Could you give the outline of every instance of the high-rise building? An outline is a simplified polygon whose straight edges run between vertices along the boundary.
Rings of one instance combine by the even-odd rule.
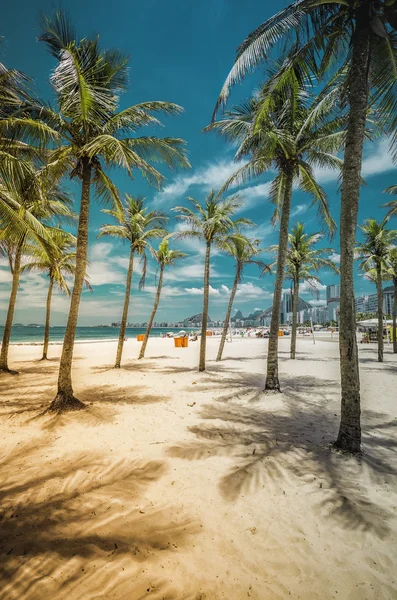
[[[392,314],[392,308],[394,300],[394,286],[390,286],[383,289],[383,304],[382,309],[384,314]],[[368,295],[367,312],[377,312],[378,308],[378,300],[376,292],[375,294]]]
[[[340,301],[340,285],[332,284],[333,285],[328,285],[326,288],[326,297],[327,303],[336,301]]]
[[[326,291],[326,295],[328,314],[328,319],[326,320],[333,321],[337,321],[337,312],[339,308],[340,304],[340,285],[333,284],[327,286]]]
[[[287,324],[292,316],[292,299],[293,301],[292,295],[290,291],[283,293],[281,305],[280,310],[280,324]]]
[[[356,313],[359,312],[366,313],[364,312],[369,312],[368,305],[368,296],[362,295],[364,296],[361,296],[355,297],[355,309]]]

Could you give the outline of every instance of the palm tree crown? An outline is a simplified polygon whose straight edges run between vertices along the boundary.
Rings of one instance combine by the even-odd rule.
[[[216,193],[215,190],[210,190],[205,199],[204,207],[199,202],[193,198],[188,198],[193,208],[178,206],[172,210],[178,213],[175,217],[181,221],[186,228],[179,231],[175,236],[179,238],[190,237],[195,237],[203,240],[208,244],[222,245],[227,235],[244,225],[253,225],[249,219],[243,218],[234,219],[233,217],[236,212],[241,209],[243,202],[237,194],[224,199],[222,194]]]
[[[122,212],[119,210],[108,210],[104,209],[103,212],[112,216],[119,223],[115,225],[108,224],[101,226],[98,238],[107,235],[129,241],[131,251],[142,256],[143,260],[143,273],[141,283],[143,286],[145,278],[147,261],[146,249],[151,247],[150,244],[153,239],[167,235],[163,226],[167,220],[166,215],[157,210],[149,211],[145,205],[145,198],[140,197],[134,198],[127,194],[125,200]]]
[[[320,281],[316,274],[319,270],[326,269],[332,271],[339,274],[339,270],[335,263],[327,257],[333,252],[333,248],[313,248],[323,237],[320,233],[309,234],[305,232],[305,225],[298,222],[293,228],[289,236],[289,245],[287,253],[286,276],[293,280]],[[316,289],[315,283],[313,288]]]
[[[364,242],[356,244],[356,258],[360,260],[360,267],[365,273],[373,268],[379,268],[383,270],[387,269],[387,260],[390,250],[397,238],[397,231],[391,230],[386,227],[388,222],[386,218],[382,222],[378,222],[374,219],[368,219],[360,228],[364,236]]]
[[[369,74],[372,104],[376,104],[386,129],[394,135],[397,121],[397,102],[395,90],[397,79],[397,70],[390,68],[390,64],[397,65],[397,22],[395,0],[296,0],[256,28],[239,46],[234,64],[223,86],[214,111],[214,116],[219,107],[227,102],[231,87],[259,65],[263,61],[268,59],[280,40],[288,39],[289,43],[290,57],[280,73],[281,79],[285,75],[290,63],[294,63],[302,78],[311,71],[321,75],[325,73],[338,61],[344,75],[342,92],[345,98],[346,89],[350,87],[352,74],[349,66],[352,60],[353,38],[358,28],[367,28],[371,46]]]
[[[161,241],[157,250],[153,249],[152,253],[159,266],[160,269],[163,269],[168,266],[174,266],[177,260],[184,258],[187,254],[178,250],[174,250],[169,247],[169,240],[170,239],[166,238]]]
[[[30,270],[37,270],[46,273],[48,276],[61,291],[70,295],[70,291],[67,279],[73,277],[75,273],[75,268],[76,256],[75,247],[76,239],[74,235],[58,228],[49,228],[49,233],[59,253],[54,256],[49,255],[42,247],[37,247],[31,251],[28,261],[22,266],[21,271]],[[86,283],[89,288],[88,279]]]
[[[224,117],[208,126],[205,131],[215,130],[238,146],[235,156],[236,160],[248,158],[248,162],[241,167],[229,178],[224,187],[228,188],[232,184],[242,184],[249,180],[273,169],[277,170],[277,175],[272,182],[269,195],[271,201],[275,206],[274,221],[279,218],[285,194],[286,180],[289,173],[301,190],[309,194],[318,208],[319,215],[330,233],[334,234],[335,224],[330,214],[326,193],[316,179],[315,169],[341,169],[342,161],[334,154],[342,147],[345,136],[344,128],[345,120],[339,116],[335,116],[336,98],[333,92],[316,97],[307,90],[308,80],[301,81],[297,69],[290,67],[288,73],[288,83],[284,82],[281,90],[277,88],[278,71],[269,71],[269,80],[256,95],[244,103],[225,113]]]

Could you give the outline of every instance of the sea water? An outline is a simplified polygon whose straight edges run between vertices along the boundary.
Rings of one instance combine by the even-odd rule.
[[[117,340],[119,335],[119,328],[115,327],[99,327],[92,326],[90,327],[77,327],[76,332],[76,342],[91,341],[106,341]],[[12,327],[11,339],[11,343],[43,343],[44,333],[44,326],[39,325],[35,326],[21,326],[17,325]],[[54,326],[50,328],[50,342],[62,342],[65,334],[65,326]],[[154,337],[160,337],[168,332],[178,333],[181,328],[152,328],[150,335]],[[125,337],[134,339],[137,335],[146,333],[146,328],[127,328]],[[3,335],[4,327],[0,325],[0,342]]]

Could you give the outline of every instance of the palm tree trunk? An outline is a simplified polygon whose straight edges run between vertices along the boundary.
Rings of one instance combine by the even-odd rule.
[[[357,11],[356,28],[353,45],[352,65],[350,71],[349,108],[349,117],[345,148],[341,194],[340,241],[341,257],[340,266],[341,280],[339,345],[340,349],[341,391],[341,421],[336,446],[346,451],[353,452],[360,451],[361,440],[360,409],[360,385],[354,299],[354,282],[353,271],[357,221],[361,181],[362,156],[368,101],[369,86],[370,32],[368,3],[363,3]]]
[[[81,295],[86,273],[88,246],[88,233],[90,197],[91,172],[92,168],[88,158],[83,158],[83,162],[81,204],[80,209],[76,250],[76,264],[74,284],[71,299],[67,324],[64,339],[58,377],[58,389],[56,397],[52,402],[49,408],[50,411],[60,412],[66,410],[76,410],[84,408],[86,406],[73,395],[72,378],[71,374],[74,345]]]
[[[142,344],[139,356],[138,358],[140,359],[144,357],[148,339],[152,326],[158,307],[160,299],[161,292],[163,279],[163,275],[164,267],[160,268],[159,280],[156,295],[152,312],[150,317]]]
[[[20,276],[20,271],[22,251],[23,241],[21,241],[18,246],[16,251],[13,270],[12,285],[8,309],[3,335],[0,357],[0,371],[7,372],[15,374],[16,372],[9,369],[8,364],[8,355],[11,333],[14,314]]]
[[[377,268],[377,278],[376,285],[377,289],[378,309],[377,313],[378,315],[378,330],[377,334],[378,342],[378,362],[383,362],[384,345],[383,332],[384,327],[383,316],[383,297],[382,274],[381,268],[379,265]]]
[[[397,279],[394,279],[394,300],[393,304],[392,325],[393,330],[392,334],[393,344],[393,353],[397,353]]]
[[[234,281],[233,287],[231,292],[227,310],[223,329],[219,347],[217,356],[216,361],[221,361],[228,329],[230,320],[231,313],[240,277],[239,269],[237,264],[236,269],[236,275]]]
[[[209,241],[206,244],[205,264],[204,273],[204,287],[203,302],[202,323],[201,336],[200,347],[199,368],[200,373],[205,370],[206,354],[206,336],[208,316],[209,300],[209,287],[210,265],[210,253],[211,245]]]
[[[266,377],[265,390],[281,392],[278,374],[278,338],[282,292],[284,273],[288,244],[288,233],[292,194],[293,176],[293,172],[290,166],[286,174],[285,191],[281,214],[280,223],[279,241],[277,262],[276,279],[273,300],[267,362],[267,373]]]
[[[52,275],[50,278],[46,304],[46,316],[44,336],[44,340],[42,360],[47,360],[47,355],[49,342],[50,324],[51,303],[54,281]]]
[[[130,299],[132,277],[133,271],[134,251],[131,247],[130,256],[126,284],[125,297],[122,318],[120,326],[119,337],[116,357],[115,368],[120,368],[123,349],[126,328],[127,324]]]
[[[296,349],[297,327],[297,316],[298,312],[299,292],[299,275],[298,278],[294,280],[293,301],[293,309],[292,324],[291,339],[290,358],[295,360],[296,356]]]

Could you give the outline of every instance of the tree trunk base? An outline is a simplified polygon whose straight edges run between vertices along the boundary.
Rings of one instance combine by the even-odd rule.
[[[43,355],[41,359],[39,360],[43,361],[48,360],[47,355]]]
[[[349,435],[345,433],[339,433],[337,440],[334,442],[333,447],[338,450],[351,454],[357,454],[361,453],[361,440],[359,439],[353,438]]]
[[[270,377],[272,378],[267,377],[264,391],[267,392],[281,393],[281,390],[279,381],[278,377]]]
[[[68,411],[72,411],[81,410],[87,408],[85,404],[73,396],[60,392],[59,391],[55,398],[52,402],[46,412],[54,412],[59,413]]]
[[[19,373],[19,372],[8,368],[7,366],[0,366],[0,373],[5,373],[13,375],[18,375]]]
[[[119,364],[115,364],[114,367],[116,369],[120,369],[121,367],[120,366],[120,362]]]

